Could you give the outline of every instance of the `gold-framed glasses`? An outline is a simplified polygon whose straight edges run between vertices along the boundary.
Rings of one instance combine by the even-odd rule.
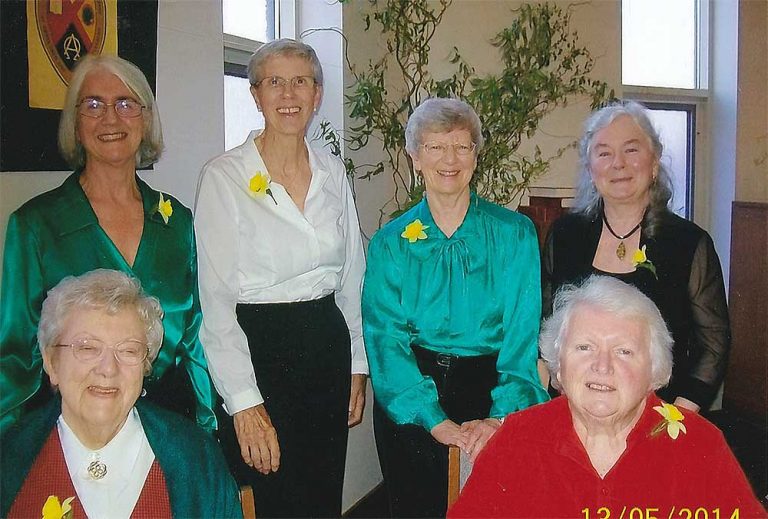
[[[54,347],[70,347],[75,359],[85,362],[93,362],[100,359],[106,349],[110,349],[118,363],[128,366],[136,366],[142,363],[148,356],[149,351],[147,343],[134,339],[129,339],[110,346],[100,339],[92,338],[84,338],[76,340],[70,344],[55,344]]]
[[[453,150],[456,155],[464,157],[473,153],[476,148],[476,143],[472,142],[467,144],[461,143],[446,144],[438,142],[428,142],[421,145],[422,148],[426,154],[433,158],[442,158],[449,148]]]
[[[311,76],[301,75],[303,76],[296,76],[289,79],[278,76],[268,76],[255,83],[254,86],[263,86],[271,91],[283,91],[289,83],[294,90],[307,90],[313,87],[316,83],[315,79]]]
[[[145,107],[135,100],[130,98],[119,99],[113,103],[106,103],[100,99],[91,97],[86,97],[79,102],[76,106],[80,115],[95,118],[100,118],[105,115],[108,107],[113,107],[118,116],[126,118],[134,118],[140,116]]]

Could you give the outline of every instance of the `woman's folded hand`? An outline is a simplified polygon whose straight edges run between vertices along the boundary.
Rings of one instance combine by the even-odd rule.
[[[460,426],[451,420],[445,420],[432,428],[430,432],[437,441],[445,445],[455,445],[464,450],[466,450],[468,435],[461,431]]]
[[[236,413],[233,418],[236,433],[244,462],[263,474],[277,471],[280,464],[280,451],[276,429],[274,427],[264,405],[261,404]]]
[[[467,438],[467,445],[464,451],[469,455],[472,462],[474,462],[478,454],[501,425],[501,420],[494,418],[488,418],[480,420],[474,420],[463,423],[460,428],[461,432],[465,434]]]

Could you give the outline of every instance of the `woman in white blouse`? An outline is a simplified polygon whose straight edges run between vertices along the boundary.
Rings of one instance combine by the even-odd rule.
[[[340,516],[348,427],[361,422],[368,369],[361,330],[360,291],[364,268],[364,256],[355,206],[341,161],[327,152],[310,148],[304,136],[322,97],[322,68],[312,47],[284,38],[265,44],[251,58],[248,68],[251,93],[265,120],[265,129],[253,131],[243,144],[206,163],[200,177],[195,212],[199,257],[200,293],[204,318],[201,335],[212,377],[233,421],[234,433],[222,424],[221,439],[237,479],[253,486],[258,514],[271,517]]]

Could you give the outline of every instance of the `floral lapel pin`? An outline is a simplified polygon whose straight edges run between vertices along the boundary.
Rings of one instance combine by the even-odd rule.
[[[273,195],[272,191],[270,187],[271,179],[264,173],[259,171],[250,178],[248,187],[251,195],[255,198],[261,198],[268,194],[273,201],[277,206],[277,202]]]
[[[684,415],[673,405],[662,401],[662,406],[654,406],[653,409],[659,413],[664,419],[651,431],[651,436],[655,436],[665,429],[670,438],[674,440],[678,438],[680,432],[687,433],[685,426],[682,422],[684,419]]]
[[[634,267],[639,268],[644,268],[649,270],[654,276],[658,281],[658,276],[654,264],[648,259],[646,251],[646,245],[643,245],[641,249],[637,249],[633,254],[632,259],[632,263]]]
[[[61,504],[57,496],[51,495],[47,499],[42,509],[42,519],[71,519],[73,515],[71,504],[75,497],[73,496],[66,499]]]
[[[169,219],[173,213],[173,208],[170,199],[165,199],[162,193],[160,193],[159,200],[156,210],[160,215],[167,226]]]
[[[427,233],[424,231],[430,227],[423,225],[420,219],[416,219],[407,225],[404,230],[401,234],[401,237],[407,239],[410,243],[414,243],[418,240],[423,240],[428,238]]]

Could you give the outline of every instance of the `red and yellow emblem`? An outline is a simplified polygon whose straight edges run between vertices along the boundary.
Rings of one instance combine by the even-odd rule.
[[[116,18],[117,0],[27,0],[27,27],[29,62],[30,107],[45,108],[61,108],[65,92],[73,70],[79,60],[88,54],[98,54],[105,53],[116,54],[117,50]]]

